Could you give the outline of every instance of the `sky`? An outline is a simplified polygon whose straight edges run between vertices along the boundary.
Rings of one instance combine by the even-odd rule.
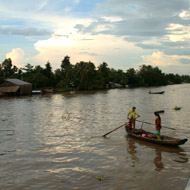
[[[94,63],[96,67],[104,62],[107,62],[109,68],[120,69],[125,72],[131,68],[138,69],[142,64],[149,65],[154,67],[158,66],[164,73],[184,74],[190,75],[190,0],[161,0],[157,1],[149,0],[57,0],[34,0],[30,1],[22,0],[0,0],[0,64],[6,59],[11,58],[13,64],[20,68],[25,67],[27,63],[35,66],[38,65],[45,67],[46,62],[50,62],[53,70],[60,68],[61,62],[67,54],[70,58],[70,61],[73,65],[81,61],[90,61]]]

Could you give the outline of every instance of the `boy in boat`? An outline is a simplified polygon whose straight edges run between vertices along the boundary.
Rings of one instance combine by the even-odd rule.
[[[158,140],[161,140],[160,135],[161,124],[161,120],[160,115],[156,112],[154,112],[155,118],[156,116],[155,123],[155,130],[156,128],[155,135],[156,135]]]
[[[129,119],[129,129],[131,129],[135,130],[135,122],[136,118],[140,117],[140,116],[136,111],[136,107],[132,107],[132,109],[128,112],[127,119]]]

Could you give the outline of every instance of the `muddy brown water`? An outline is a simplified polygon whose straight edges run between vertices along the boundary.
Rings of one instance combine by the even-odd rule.
[[[116,89],[105,91],[75,92],[60,94],[38,95],[22,97],[6,98],[0,98],[0,190],[37,190],[41,189],[48,190],[78,189],[83,190],[93,189],[104,190],[148,190],[166,190],[183,190],[190,176],[190,140],[185,144],[177,148],[173,148],[156,145],[138,140],[127,136],[123,127],[107,136],[109,138],[103,138],[102,135],[121,125],[126,122],[126,117],[127,113],[132,106],[137,106],[137,111],[141,116],[138,120],[143,120],[154,124],[154,111],[162,110],[166,111],[160,115],[162,119],[162,124],[177,130],[171,130],[166,128],[162,128],[161,132],[169,136],[184,138],[189,138],[190,130],[190,84],[183,84],[181,85],[173,85],[154,88]],[[158,95],[148,94],[149,90],[154,91],[165,91],[164,95]],[[154,126],[150,125],[144,124],[143,129],[154,132]],[[177,106],[182,108],[176,112],[173,108]],[[142,123],[136,123],[136,128],[140,128]]]

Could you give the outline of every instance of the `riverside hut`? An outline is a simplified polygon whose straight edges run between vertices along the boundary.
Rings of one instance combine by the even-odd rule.
[[[32,84],[18,79],[5,79],[3,83],[0,86],[0,93],[6,95],[27,95],[32,94]]]

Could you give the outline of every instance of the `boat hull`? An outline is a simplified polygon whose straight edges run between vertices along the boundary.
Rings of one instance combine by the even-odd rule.
[[[177,146],[182,145],[186,143],[188,139],[182,139],[174,138],[163,135],[161,135],[161,139],[163,140],[157,140],[157,139],[154,133],[149,132],[144,130],[139,129],[131,130],[128,129],[128,126],[125,126],[126,131],[129,136],[140,139],[140,140],[150,142],[156,144],[168,146]]]
[[[149,94],[162,94],[166,91],[162,91],[160,92],[149,92]]]

